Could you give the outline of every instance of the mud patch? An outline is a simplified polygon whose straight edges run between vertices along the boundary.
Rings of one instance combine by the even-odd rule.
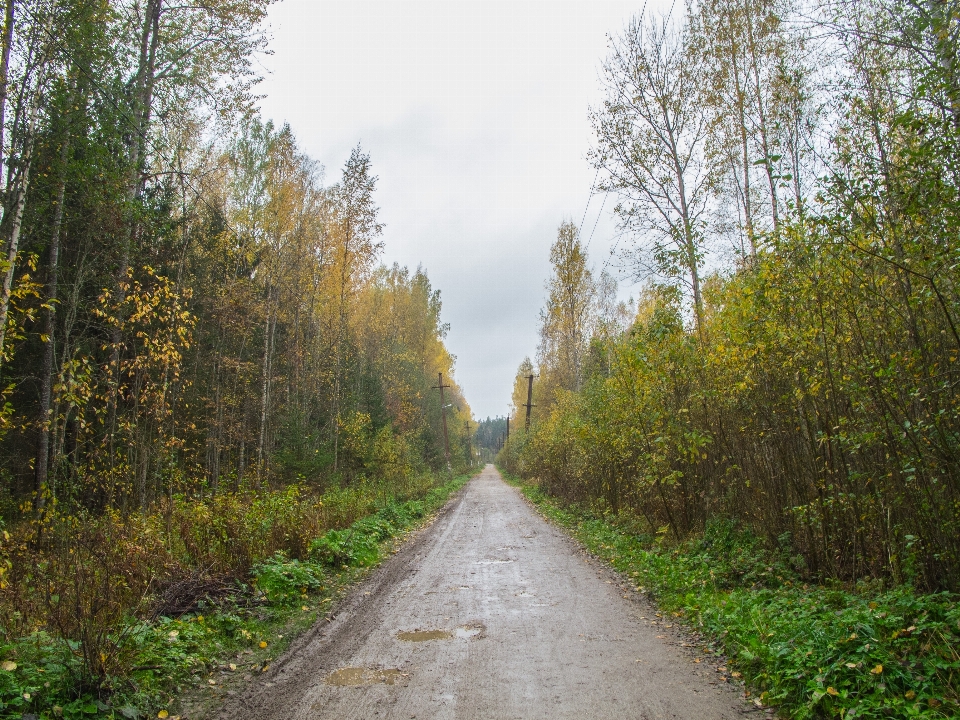
[[[401,641],[412,642],[420,642],[449,639],[454,636],[450,631],[436,629],[438,630],[425,630],[405,631],[397,633],[397,639]]]
[[[394,685],[409,675],[396,668],[379,669],[367,668],[345,667],[335,671],[326,678],[325,683],[334,686],[362,686],[378,684]]]

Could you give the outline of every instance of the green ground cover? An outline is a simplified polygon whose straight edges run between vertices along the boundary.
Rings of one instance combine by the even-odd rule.
[[[663,611],[672,613],[712,641],[715,650],[727,655],[731,669],[743,678],[752,696],[789,718],[960,718],[960,607],[957,596],[947,593],[921,595],[908,586],[885,589],[875,584],[821,586],[802,582],[788,553],[770,552],[759,539],[728,521],[712,523],[703,535],[679,544],[669,544],[664,537],[638,531],[638,524],[578,507],[565,507],[532,484],[505,474],[548,518],[567,530],[594,554],[631,579],[640,591],[649,594]]]
[[[84,638],[62,639],[51,629],[41,629],[12,640],[0,640],[0,719],[47,720],[51,719],[175,717],[186,706],[194,717],[197,708],[212,705],[225,686],[236,686],[264,671],[289,643],[323,616],[348,587],[389,554],[392,548],[411,530],[418,527],[472,476],[462,475],[446,481],[438,481],[412,499],[383,498],[371,508],[375,510],[342,529],[331,529],[311,541],[305,557],[297,560],[281,550],[254,562],[247,578],[215,601],[201,602],[197,609],[181,616],[129,617],[109,630],[109,643],[98,643],[113,648],[115,673],[94,685],[87,670],[90,663],[84,656]]]

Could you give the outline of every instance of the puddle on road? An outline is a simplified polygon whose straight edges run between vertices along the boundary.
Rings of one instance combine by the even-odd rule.
[[[482,623],[476,623],[458,627],[451,631],[441,629],[427,630],[404,631],[397,634],[397,639],[401,641],[412,642],[424,642],[426,641],[455,639],[468,640],[482,638],[485,627]]]
[[[326,678],[326,684],[336,686],[361,686],[379,684],[393,685],[400,679],[407,675],[400,670],[395,668],[379,669],[348,667],[338,669]]]
[[[456,628],[455,632],[457,639],[468,639],[481,638],[484,630],[484,626],[479,624],[473,625],[463,626]]]
[[[452,633],[446,630],[417,630],[411,631],[399,632],[397,636],[398,640],[410,642],[421,642],[435,640],[449,639],[453,637]]]

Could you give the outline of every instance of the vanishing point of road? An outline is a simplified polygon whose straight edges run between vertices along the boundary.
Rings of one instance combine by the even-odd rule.
[[[352,592],[330,622],[323,620],[289,649],[265,675],[224,707],[222,720],[332,720],[382,718],[501,720],[623,718],[705,720],[732,719],[752,710],[736,689],[718,681],[717,669],[708,662],[695,662],[680,633],[612,572],[583,552],[571,539],[539,516],[514,488],[507,485],[490,464],[447,504],[433,523],[408,542]]]

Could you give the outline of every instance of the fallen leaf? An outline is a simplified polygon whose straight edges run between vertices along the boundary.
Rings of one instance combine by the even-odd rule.
[[[267,647],[268,643],[265,641],[260,641],[259,646],[262,649]]]
[[[167,710],[163,709],[158,712],[157,717],[160,718],[168,718],[169,714]]]
[[[237,667],[237,665],[233,663],[231,663],[230,662],[229,667],[231,671],[236,671]]]
[[[856,667],[856,663],[849,662],[845,664],[847,666],[845,667],[851,668],[851,669]]]
[[[914,699],[916,695],[914,691],[910,690],[905,693],[904,697],[909,700],[910,700]]]
[[[0,668],[4,671],[11,672],[16,670],[18,666],[15,662],[9,660],[5,660],[0,664]]]
[[[882,673],[883,671],[883,665],[881,664],[877,664],[871,671],[872,674],[878,675]]]
[[[838,691],[834,688],[831,686],[826,689],[827,694],[832,695],[830,696],[835,696],[839,695]]]

